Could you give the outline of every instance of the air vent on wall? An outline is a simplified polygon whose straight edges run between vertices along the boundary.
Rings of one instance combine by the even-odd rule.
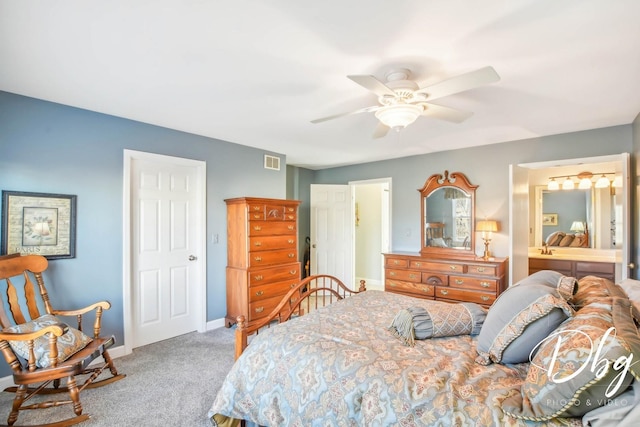
[[[275,156],[268,155],[264,155],[264,169],[280,170],[280,158]]]

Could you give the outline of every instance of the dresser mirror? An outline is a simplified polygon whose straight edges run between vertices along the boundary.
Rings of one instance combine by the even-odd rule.
[[[435,174],[428,178],[423,187],[419,189],[421,200],[421,254],[427,254],[436,257],[448,257],[471,258],[475,257],[475,194],[477,186],[471,184],[465,175],[459,172],[450,173],[444,170],[444,175]]]

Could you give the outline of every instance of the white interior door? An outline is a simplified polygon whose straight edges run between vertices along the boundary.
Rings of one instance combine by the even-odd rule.
[[[332,275],[343,281],[348,286],[354,286],[353,253],[354,238],[353,233],[354,226],[352,206],[351,185],[330,185],[312,184],[310,194],[310,204],[311,274],[327,274]]]
[[[205,234],[202,215],[204,182],[199,169],[203,166],[186,160],[162,156],[144,156],[130,160],[131,262],[131,280],[130,295],[132,348],[145,345],[196,330],[203,330],[204,316],[205,284],[203,270],[206,261],[203,238]]]
[[[510,165],[510,192],[511,196],[510,203],[510,217],[509,221],[510,227],[509,233],[511,240],[509,259],[509,285],[510,285],[528,276],[529,219],[529,186],[528,169],[515,165]]]

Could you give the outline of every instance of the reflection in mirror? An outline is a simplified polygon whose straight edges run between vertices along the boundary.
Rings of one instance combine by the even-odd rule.
[[[593,247],[594,234],[593,229],[593,189],[556,190],[550,191],[543,187],[541,191],[541,203],[542,219],[540,227],[542,232],[542,241],[549,246],[566,247],[576,247],[589,248]]]
[[[420,191],[421,195],[421,210],[422,226],[421,253],[436,256],[453,256],[465,258],[475,257],[475,240],[474,236],[475,212],[475,193],[477,186],[471,184],[463,173],[455,172],[450,174],[446,170],[443,175],[436,174],[429,177]]]
[[[530,247],[539,247],[545,244],[558,248],[621,249],[623,242],[622,217],[624,202],[621,174],[621,161],[597,163],[582,163],[578,165],[534,170],[530,174],[530,183],[535,190],[529,193],[535,196],[530,222],[532,226],[530,237]],[[573,174],[586,169],[592,171],[594,176],[591,187],[587,189],[564,189],[549,190],[548,182],[551,175]],[[599,175],[611,171],[616,171],[608,175],[610,182],[606,187],[598,188],[595,184]],[[581,222],[584,230],[580,229]],[[577,240],[576,237],[585,237]]]
[[[425,237],[424,246],[433,247],[465,249],[470,249],[471,225],[471,199],[469,194],[462,190],[452,187],[443,187],[435,190],[425,198],[425,210],[426,214],[425,225]]]

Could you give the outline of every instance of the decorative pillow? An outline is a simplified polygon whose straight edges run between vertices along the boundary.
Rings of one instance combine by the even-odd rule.
[[[564,275],[556,271],[550,270],[540,270],[526,277],[515,283],[512,287],[521,285],[542,284],[549,286],[555,289],[558,285],[561,278],[565,277]]]
[[[511,287],[501,294],[491,307],[478,338],[477,347],[478,356],[475,362],[485,365],[492,363],[521,363],[528,362],[531,354],[539,343],[569,317],[573,316],[573,310],[565,300],[550,286],[542,284],[530,284],[525,286],[521,285]]]
[[[561,231],[557,231],[550,234],[545,241],[545,243],[549,246],[558,246],[558,245],[562,239],[566,234],[566,233]]]
[[[637,311],[640,311],[640,281],[632,279],[625,279],[620,282],[619,286],[624,290],[631,302],[633,304]]]
[[[67,332],[57,339],[58,358],[58,364],[67,359],[72,355],[86,346],[92,339],[80,331],[76,329],[69,327]],[[11,332],[24,333],[38,331],[49,325],[62,323],[54,315],[44,315],[34,320],[23,324],[5,328],[3,332]],[[49,348],[48,337],[45,335],[34,339],[34,350],[36,361],[36,366],[41,367],[48,367],[52,366],[52,361],[50,357]],[[28,341],[9,340],[8,342],[16,354],[26,360],[29,358]]]
[[[586,238],[585,234],[581,233],[576,233],[574,238],[570,245],[568,246],[573,247],[581,247],[585,244]]]
[[[474,335],[480,333],[486,314],[486,310],[475,303],[441,303],[436,302],[427,307],[421,306],[411,307],[399,311],[388,328],[392,332],[408,346],[413,346],[415,339],[423,339],[470,334]]]
[[[571,244],[575,237],[573,234],[566,234],[560,241],[557,245],[557,246],[562,247],[567,247]]]
[[[603,297],[610,297],[627,298],[627,296],[622,288],[607,279],[595,276],[586,276],[580,279],[579,279],[576,293],[569,301],[576,311],[594,301],[598,301]]]
[[[609,402],[628,388],[634,377],[640,379],[640,368],[632,356],[640,354],[640,338],[630,313],[630,300],[616,297],[602,297],[582,309],[540,344],[538,351],[531,361],[527,377],[520,393],[503,400],[502,407],[504,412],[512,417],[535,421],[543,421],[558,417],[577,417]]]

